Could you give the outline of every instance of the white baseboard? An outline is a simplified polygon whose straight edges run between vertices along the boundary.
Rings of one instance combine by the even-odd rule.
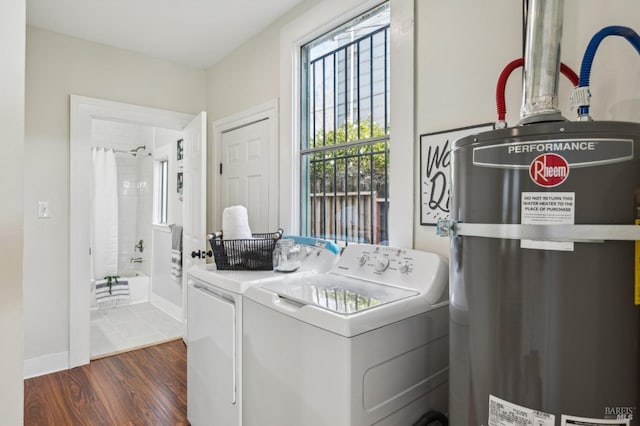
[[[64,352],[49,354],[25,360],[23,363],[23,373],[25,379],[31,378],[55,372],[69,369],[69,351]]]
[[[182,323],[184,322],[183,315],[183,311],[182,307],[178,306],[171,302],[152,292],[151,295],[151,303],[171,316],[178,321]]]

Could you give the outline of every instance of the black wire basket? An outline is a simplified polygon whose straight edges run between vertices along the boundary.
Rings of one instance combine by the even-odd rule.
[[[222,232],[207,235],[213,252],[214,261],[218,270],[273,270],[273,253],[277,241],[282,237],[283,230],[279,228],[276,232],[270,233],[254,233],[251,239],[225,240]]]

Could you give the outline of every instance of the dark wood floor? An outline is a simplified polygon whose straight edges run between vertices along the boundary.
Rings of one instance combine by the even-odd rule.
[[[186,348],[181,339],[171,342],[92,361],[89,365],[26,380],[25,391],[24,425],[38,425],[187,425],[187,387]]]

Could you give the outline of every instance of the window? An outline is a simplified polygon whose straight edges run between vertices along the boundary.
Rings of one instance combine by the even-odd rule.
[[[157,195],[157,223],[162,224],[168,224],[168,196],[169,192],[168,187],[168,160],[162,160],[158,162],[157,173],[158,190]]]
[[[301,53],[301,232],[306,235],[325,238],[340,242],[384,243],[388,238],[389,178],[388,170],[390,150],[389,93],[389,4],[385,3],[313,41],[303,46]]]

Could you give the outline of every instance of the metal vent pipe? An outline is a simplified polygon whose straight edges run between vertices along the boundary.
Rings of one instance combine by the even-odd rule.
[[[560,45],[562,34],[562,28],[564,0],[529,0],[529,7],[526,33],[523,96],[520,124],[527,124],[536,122],[565,120],[560,113],[557,100],[560,64]]]

